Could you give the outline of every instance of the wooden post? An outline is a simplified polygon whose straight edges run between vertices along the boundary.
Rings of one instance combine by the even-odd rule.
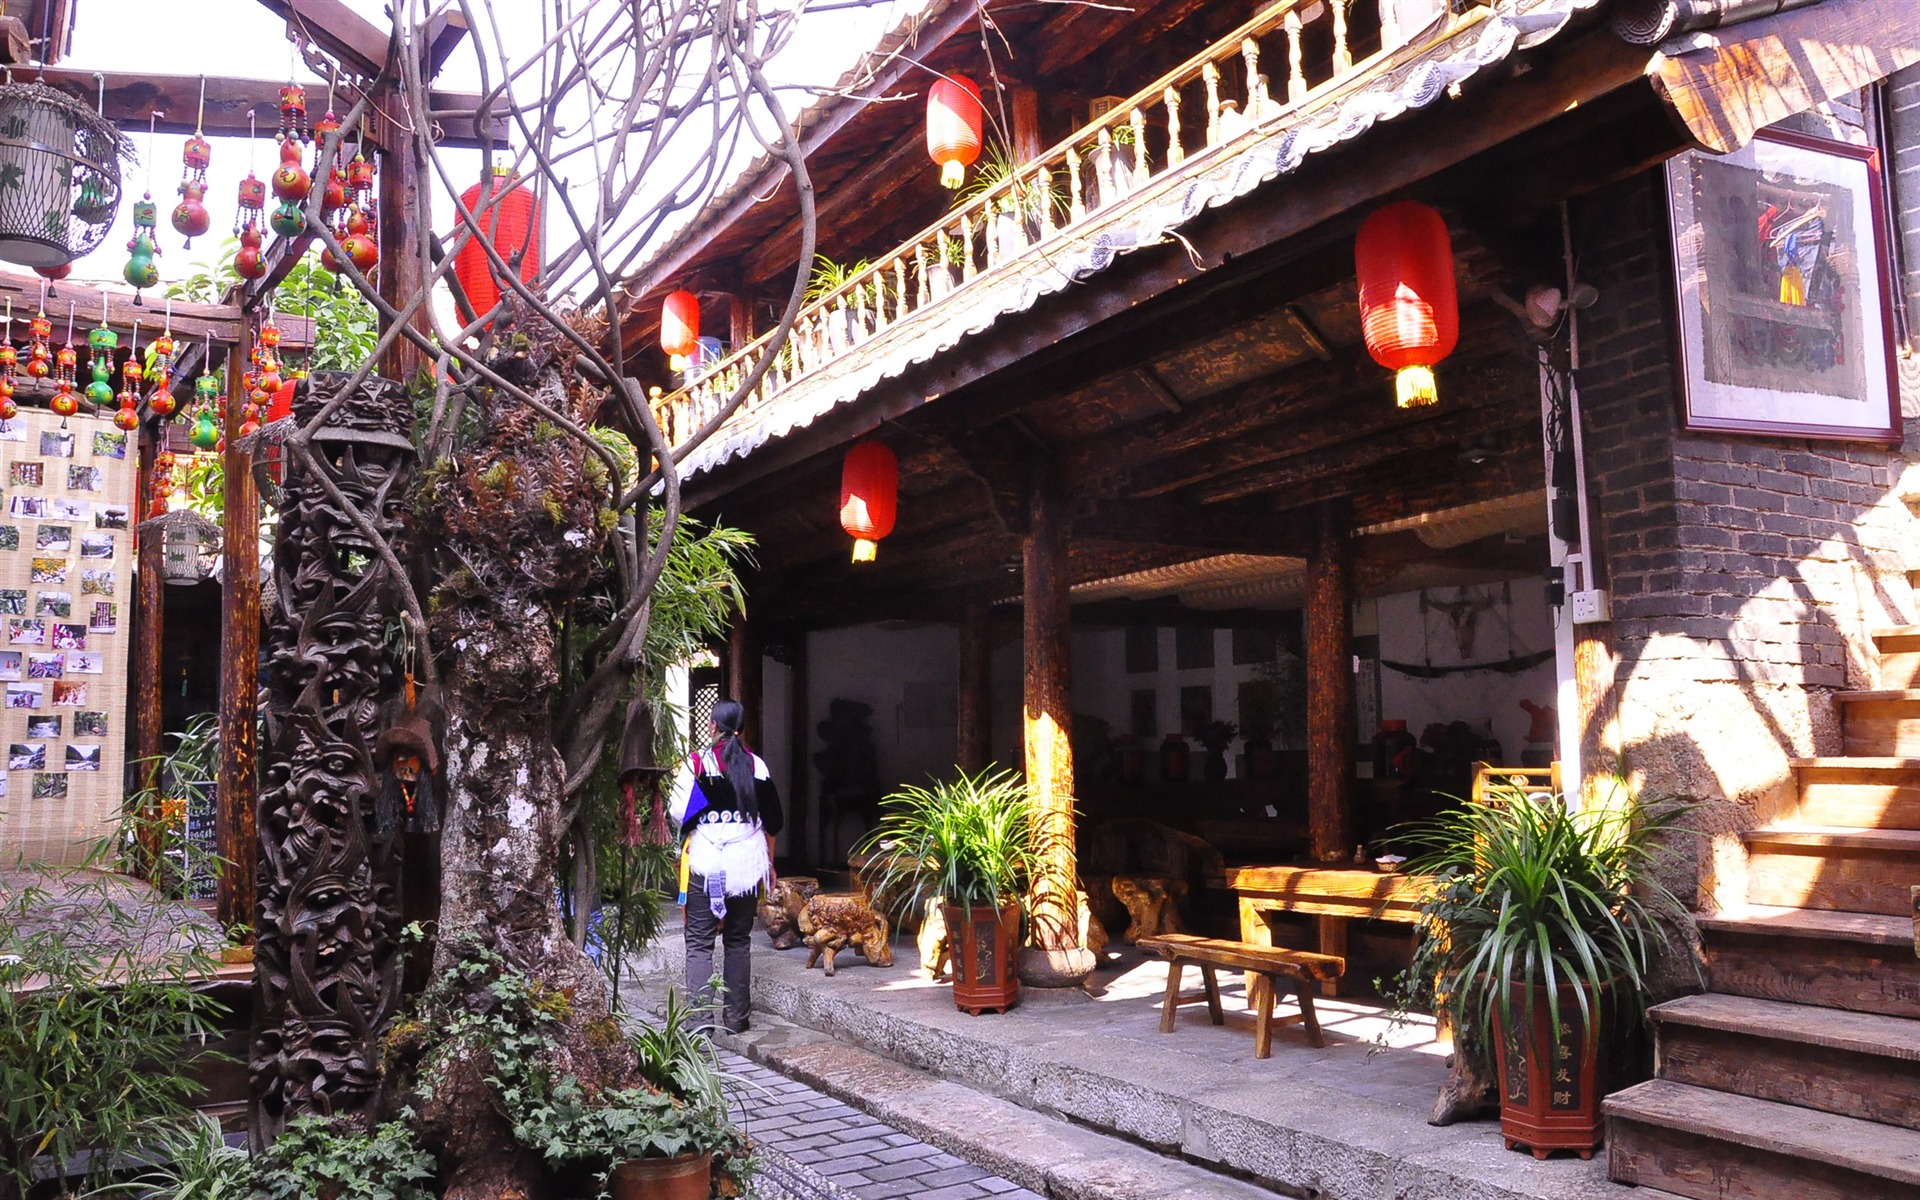
[[[380,255],[377,284],[380,295],[390,304],[401,305],[424,288],[429,264],[419,248],[420,233],[415,206],[419,182],[427,170],[417,155],[411,131],[411,119],[403,110],[402,98],[397,91],[389,88],[380,108],[386,117],[378,122],[385,134],[380,155],[379,190],[379,229]],[[428,364],[425,355],[405,337],[398,338],[379,362],[379,374],[409,385]],[[411,324],[422,331],[429,327],[423,312]]]
[[[731,349],[737,351],[745,347],[755,337],[751,296],[744,291],[736,291],[729,294],[729,332]]]
[[[247,928],[249,941],[255,917],[255,876],[259,857],[255,810],[257,799],[256,746],[261,619],[258,542],[258,498],[250,455],[237,447],[247,399],[243,376],[251,359],[254,333],[251,322],[244,322],[228,359],[228,395],[225,427],[221,652],[218,724],[220,751],[216,820],[220,853],[225,865],[218,884],[218,917],[224,928]]]
[[[140,815],[142,873],[150,877],[158,866],[161,847],[159,823],[159,759],[163,751],[162,644],[164,625],[163,536],[156,533],[137,535],[137,582],[133,610],[133,724],[136,789],[146,790],[152,801]],[[151,502],[154,456],[164,445],[164,425],[160,426],[160,445],[151,438],[141,438],[135,510],[138,522],[153,517]]]
[[[1344,501],[1325,501],[1317,507],[1314,545],[1308,560],[1305,604],[1307,691],[1308,808],[1311,856],[1322,863],[1346,863],[1353,847],[1353,816],[1352,757],[1354,709],[1351,608],[1352,553],[1349,512]],[[1320,952],[1344,956],[1346,944],[1345,918],[1317,917]]]
[[[1073,769],[1071,746],[1070,611],[1068,556],[1069,501],[1051,480],[1042,476],[1031,494],[1029,528],[1024,545],[1024,708],[1023,735],[1027,778],[1034,802],[1033,834],[1041,865],[1034,878],[1028,904],[1035,945],[1052,951],[1078,946],[1076,911],[1077,868],[1074,842]]]
[[[964,608],[958,634],[958,666],[956,760],[961,769],[971,773],[983,770],[990,762],[991,661],[990,610],[984,602],[970,602]]]
[[[1014,86],[1011,90],[1012,148],[1017,166],[1026,166],[1039,158],[1045,147],[1040,127],[1038,94],[1034,88],[1025,86]]]
[[[735,620],[730,632],[728,663],[730,672],[729,692],[744,708],[742,734],[749,746],[758,747],[760,740],[763,687],[763,652],[758,624],[742,613]]]

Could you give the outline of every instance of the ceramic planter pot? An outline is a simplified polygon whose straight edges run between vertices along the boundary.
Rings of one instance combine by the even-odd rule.
[[[673,1158],[646,1158],[626,1161],[615,1166],[609,1184],[613,1200],[709,1200],[712,1188],[712,1154],[704,1153]]]
[[[953,993],[957,1007],[976,1016],[985,1011],[1005,1012],[1017,1004],[1019,992],[1018,951],[1021,908],[1017,903],[1003,903],[997,907],[944,905],[954,977]]]
[[[1604,1124],[1600,1103],[1604,1093],[1599,1049],[1605,1026],[1606,997],[1588,997],[1593,1021],[1601,1026],[1589,1040],[1576,988],[1563,985],[1559,1001],[1561,1028],[1557,1040],[1553,1034],[1546,989],[1534,988],[1530,1013],[1527,991],[1516,985],[1511,999],[1513,1024],[1524,1028],[1510,1029],[1497,1008],[1493,1028],[1501,1102],[1501,1133],[1508,1149],[1527,1149],[1542,1160],[1556,1150],[1573,1150],[1586,1160],[1604,1143]]]

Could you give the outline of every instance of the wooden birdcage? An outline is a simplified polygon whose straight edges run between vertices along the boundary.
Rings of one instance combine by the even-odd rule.
[[[37,269],[60,267],[90,252],[104,241],[121,204],[121,162],[132,157],[131,146],[117,128],[84,104],[55,89],[36,83],[0,84],[0,259]]]

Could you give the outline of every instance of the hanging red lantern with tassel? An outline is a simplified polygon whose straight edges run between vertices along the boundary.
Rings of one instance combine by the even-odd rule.
[[[984,112],[979,86],[961,74],[935,80],[929,91],[926,122],[928,152],[933,161],[941,167],[941,183],[945,188],[956,189],[963,184],[965,168],[977,160],[981,151]]]
[[[678,290],[666,296],[662,306],[660,345],[667,354],[677,359],[690,359],[697,352],[700,333],[700,308],[698,298],[690,291]]]
[[[532,190],[526,187],[503,166],[495,166],[489,194],[496,197],[490,207],[476,219],[496,253],[510,265],[519,254],[519,278],[530,285],[540,271],[539,208]],[[484,316],[498,303],[502,290],[482,241],[477,236],[466,241],[456,258],[455,273],[461,287],[472,304],[476,316]],[[461,196],[461,205],[473,214],[481,202],[481,185],[475,184]]]
[[[892,451],[881,441],[869,440],[857,444],[848,451],[844,460],[839,506],[840,522],[846,533],[855,539],[852,554],[853,562],[869,562],[875,560],[878,542],[892,532],[896,518],[898,479],[897,460]]]
[[[1453,258],[1445,219],[1432,208],[1410,200],[1387,205],[1369,216],[1359,230],[1355,249],[1359,299],[1365,343],[1376,362],[1396,372],[1397,403],[1403,408],[1423,406],[1437,401],[1432,367],[1456,348],[1459,320]]]

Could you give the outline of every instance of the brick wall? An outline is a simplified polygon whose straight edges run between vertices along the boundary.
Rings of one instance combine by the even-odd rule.
[[[1877,685],[1867,629],[1916,620],[1905,551],[1915,519],[1899,499],[1905,452],[1826,442],[1689,435],[1678,426],[1669,314],[1671,283],[1662,172],[1655,171],[1582,199],[1573,211],[1583,277],[1601,290],[1601,301],[1582,317],[1581,389],[1596,526],[1613,595],[1618,720],[1605,736],[1643,792],[1699,802],[1698,879],[1704,903],[1734,900],[1744,888],[1744,854],[1735,832],[1774,818],[1793,797],[1789,758],[1840,750],[1831,692]]]

